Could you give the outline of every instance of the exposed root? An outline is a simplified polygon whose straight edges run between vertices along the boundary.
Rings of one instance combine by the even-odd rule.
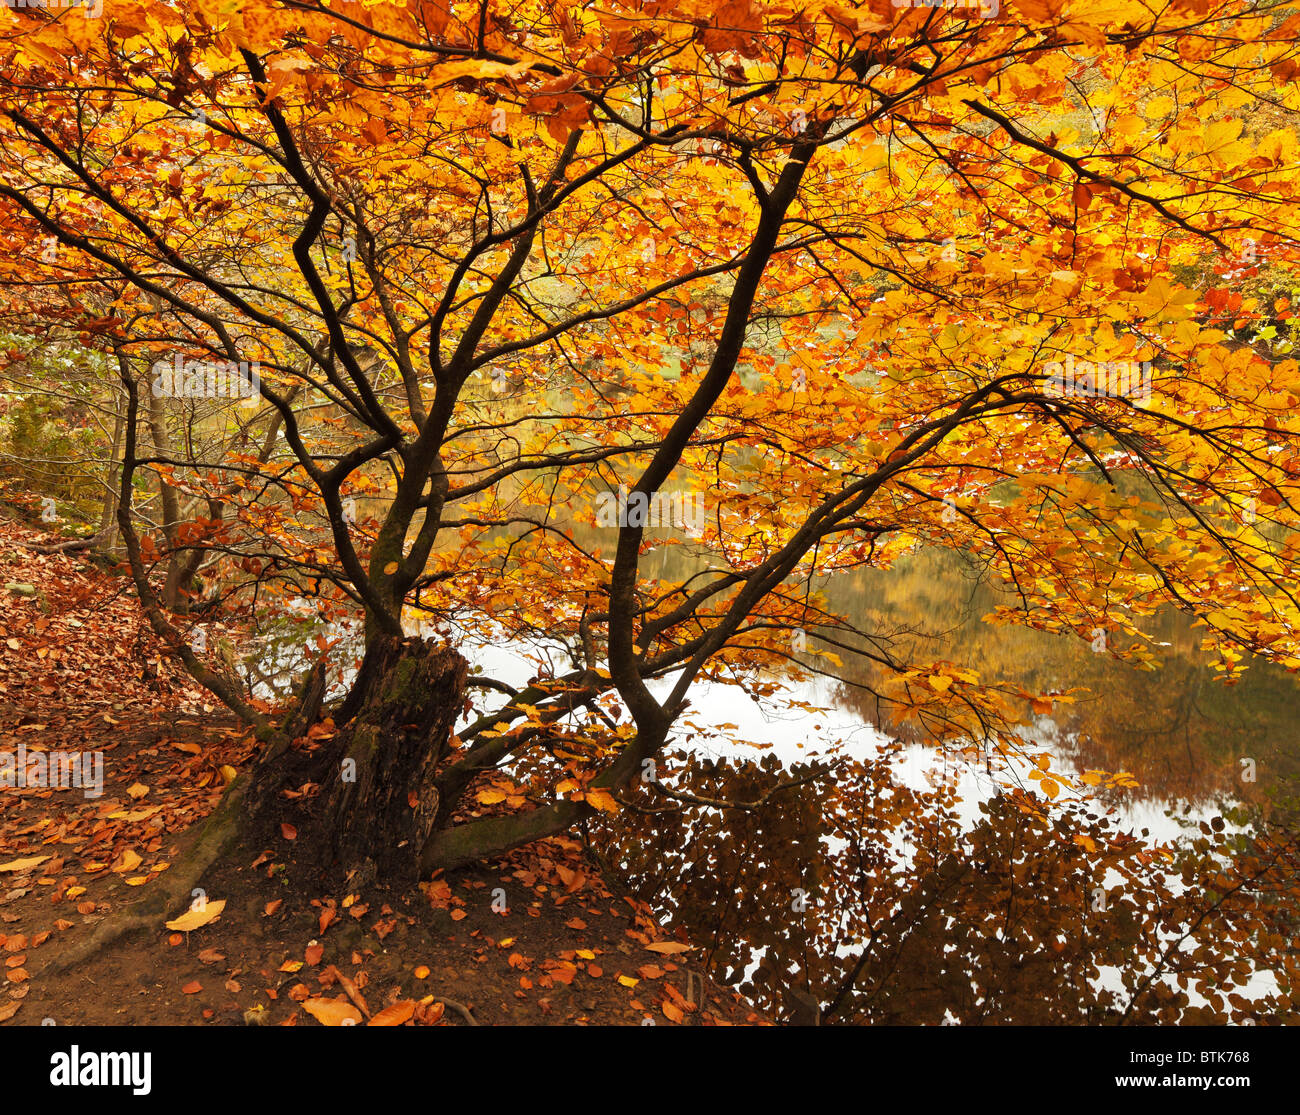
[[[469,1025],[473,1026],[477,1026],[481,1025],[473,1016],[468,1007],[452,999],[443,996],[435,995],[433,997],[435,1001],[443,1003],[445,1007],[452,1009],[462,1016]]]
[[[168,916],[174,916],[190,905],[192,890],[204,874],[238,836],[241,808],[250,778],[246,774],[231,784],[215,811],[203,823],[203,827],[191,848],[164,875],[148,896],[97,926],[90,935],[60,951],[41,972],[42,977],[57,974],[89,959],[104,948],[133,933],[146,928],[160,929]]]

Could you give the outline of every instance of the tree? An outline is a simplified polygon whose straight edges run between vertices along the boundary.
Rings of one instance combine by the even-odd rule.
[[[875,658],[892,675],[878,697],[938,740],[1008,741],[1035,695],[942,662],[900,659],[853,618],[825,611],[810,586],[824,573],[888,564],[922,541],[969,550],[1015,588],[1020,605],[997,618],[1080,635],[1102,651],[1148,661],[1134,619],[1169,601],[1199,616],[1229,675],[1246,650],[1295,667],[1297,365],[1235,345],[1231,332],[1265,311],[1229,292],[1240,273],[1294,266],[1296,15],[1257,3],[1188,0],[1154,11],[1138,3],[1020,2],[992,11],[869,4],[629,3],[605,10],[576,5],[219,3],[115,3],[102,19],[3,12],[3,291],[16,324],[34,282],[83,292],[82,335],[118,361],[127,404],[119,522],[142,607],[191,670],[267,741],[257,769],[234,783],[205,848],[283,808],[275,791],[306,771],[323,789],[310,806],[328,847],[348,866],[397,874],[465,864],[619,808],[616,796],[662,754],[699,678],[746,679],[811,640],[829,662],[846,649]],[[313,596],[327,615],[361,615],[366,654],[328,740],[293,747],[325,696],[319,669],[277,720],[191,647],[176,605],[200,565],[228,601]],[[469,678],[449,642],[468,624],[508,637],[544,632],[568,644],[572,662],[516,692],[495,678]],[[210,510],[141,538],[126,497],[145,468]],[[252,394],[256,406],[220,417],[222,437],[168,439],[170,394]],[[672,537],[707,554],[708,567],[677,582],[647,575],[645,553]],[[1225,285],[1185,286],[1172,269],[1219,266]],[[160,601],[150,566],[165,555],[182,570]],[[418,618],[442,633],[436,645],[412,634]],[[480,714],[451,735],[463,699]]]

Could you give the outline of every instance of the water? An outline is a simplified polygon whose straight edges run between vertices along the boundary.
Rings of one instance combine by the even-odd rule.
[[[1075,637],[984,622],[1001,598],[999,591],[957,554],[929,549],[905,558],[892,569],[837,576],[818,585],[828,608],[881,635],[896,655],[951,663],[1034,692],[1070,690],[1074,700],[1039,715],[1022,732],[1022,753],[993,763],[936,748],[915,729],[883,723],[871,692],[884,680],[882,667],[863,657],[845,654],[834,679],[816,674],[826,660],[803,654],[804,668],[750,678],[746,686],[697,682],[658,774],[666,786],[708,797],[745,800],[831,756],[855,764],[858,779],[892,784],[885,797],[934,802],[933,833],[903,826],[849,831],[810,785],[791,792],[760,818],[705,807],[624,840],[596,826],[595,842],[662,919],[683,926],[689,939],[705,946],[695,964],[730,977],[764,1005],[778,1005],[783,986],[833,987],[841,968],[862,944],[858,920],[873,902],[886,914],[897,908],[883,884],[847,895],[838,876],[850,871],[853,857],[873,859],[883,877],[925,873],[926,841],[957,830],[971,832],[1008,782],[1026,785],[1035,755],[1048,753],[1054,770],[1130,771],[1137,785],[1101,794],[1079,813],[1095,819],[1110,810],[1110,826],[1156,842],[1180,839],[1191,824],[1240,804],[1261,805],[1293,793],[1300,742],[1294,719],[1298,678],[1268,664],[1256,663],[1231,687],[1214,680],[1190,618],[1169,609],[1138,624],[1161,653],[1159,669],[1137,669]],[[570,668],[560,644],[462,632],[456,639],[463,654],[486,675],[520,688],[544,665],[553,674]],[[679,582],[699,564],[699,555],[666,546],[646,557],[645,574]],[[960,993],[949,985],[920,1015],[898,1014],[903,1021],[951,1019],[941,999]],[[1116,991],[1121,985],[1120,966],[1105,965],[1079,981]],[[479,712],[499,706],[501,695],[474,691]],[[793,911],[803,894],[805,903],[840,903],[835,911]],[[1251,978],[1248,994],[1270,988],[1265,974]],[[676,679],[653,681],[652,691],[663,697]],[[940,944],[929,959],[933,966],[954,946]],[[1257,780],[1243,781],[1243,759],[1253,764]],[[1110,873],[1098,882],[1113,889],[1122,880]],[[926,1003],[925,994],[912,989],[908,1002]],[[912,981],[923,988],[932,977],[924,971]],[[1015,991],[1028,1003],[1043,991]]]

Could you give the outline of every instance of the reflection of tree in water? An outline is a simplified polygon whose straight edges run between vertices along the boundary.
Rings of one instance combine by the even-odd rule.
[[[768,794],[774,784],[810,774],[805,764],[783,769],[772,754],[754,762],[699,762],[678,754],[664,777],[676,799],[639,786],[621,825],[591,829],[592,844],[669,923],[682,926],[702,952],[683,962],[734,985],[759,1006],[787,1018],[798,1001],[820,1004],[825,1022],[922,1024],[961,1023],[1078,1024],[1112,1022],[1212,1023],[1245,1017],[1292,1022],[1300,1019],[1286,998],[1250,1004],[1235,993],[1256,966],[1278,971],[1282,993],[1300,989],[1300,959],[1286,947],[1300,884],[1300,858],[1294,843],[1256,847],[1241,874],[1217,860],[1227,838],[1211,826],[1184,858],[1191,880],[1213,879],[1215,886],[1179,886],[1184,861],[1167,862],[1108,821],[1069,804],[1046,814],[1032,798],[1013,790],[992,798],[972,831],[960,830],[950,789],[912,791],[894,781],[889,751],[868,762],[846,762],[829,778]],[[1192,953],[1168,948],[1172,926],[1194,927]],[[699,800],[758,803],[752,810],[699,806]],[[1177,977],[1208,998],[1209,1007],[1193,1007]],[[1102,965],[1116,968],[1120,985],[1097,986]]]
[[[1239,759],[1253,757],[1260,770],[1259,791],[1295,778],[1300,742],[1292,711],[1300,695],[1296,679],[1276,666],[1255,662],[1238,683],[1228,687],[1214,680],[1190,618],[1169,608],[1140,625],[1159,648],[1162,664],[1158,670],[1144,670],[1092,650],[1087,640],[1015,626],[982,622],[1001,598],[958,553],[927,549],[885,571],[866,570],[833,580],[825,589],[829,606],[852,617],[859,626],[893,633],[890,640],[898,655],[947,660],[978,671],[984,681],[1007,681],[1034,692],[1078,689],[1073,704],[1057,703],[1051,718],[1063,746],[1085,768],[1132,771],[1142,785],[1133,795],[1200,802],[1253,796],[1257,789],[1240,781]],[[881,723],[881,709],[874,694],[884,680],[885,669],[868,659],[844,655],[843,684],[836,689],[836,703],[873,723]],[[913,726],[890,727],[890,732],[910,742],[923,742]]]
[[[1031,798],[1007,791],[986,803],[975,829],[963,833],[956,821],[951,785],[915,791],[895,781],[897,749],[917,733],[890,728],[899,742],[871,759],[844,762],[831,777],[770,793],[774,785],[807,777],[810,765],[783,767],[774,754],[754,761],[702,761],[680,754],[665,781],[688,801],[668,799],[641,785],[629,800],[647,812],[621,830],[594,828],[595,844],[645,899],[703,950],[696,963],[784,1018],[803,1000],[819,1003],[831,1022],[934,1024],[953,1019],[966,1023],[1220,1022],[1253,1010],[1292,1021],[1290,1005],[1256,1007],[1227,998],[1255,964],[1281,971],[1285,990],[1297,958],[1277,955],[1270,944],[1292,936],[1298,874],[1293,845],[1260,879],[1228,897],[1232,873],[1217,876],[1217,887],[1178,885],[1179,864],[1162,861],[1115,823],[1066,804],[1046,816]],[[886,571],[841,576],[824,587],[827,607],[872,632],[899,658],[946,660],[1034,692],[1077,690],[1075,704],[1058,704],[1030,735],[1056,737],[1084,768],[1133,771],[1143,784],[1134,794],[1194,800],[1252,796],[1237,778],[1239,757],[1257,757],[1261,789],[1293,777],[1299,750],[1289,714],[1297,691],[1294,679],[1274,667],[1253,666],[1235,687],[1214,683],[1188,618],[1168,610],[1142,626],[1161,648],[1162,668],[1146,671],[1091,650],[1086,640],[982,622],[999,598],[957,554],[929,550]],[[875,697],[886,670],[867,659],[844,654],[836,702],[874,724],[883,722]],[[1205,946],[1194,961],[1170,954],[1159,926],[1194,925]],[[1202,846],[1183,852],[1193,876],[1219,871],[1210,859],[1227,837],[1207,827]],[[1152,967],[1205,986],[1211,1006],[1194,1009],[1185,993],[1146,979]],[[662,576],[681,577],[688,555],[661,549]],[[1096,986],[1100,966],[1117,969],[1124,987],[1104,992]],[[712,809],[699,801],[754,802],[752,809]],[[1098,896],[1097,885],[1114,870],[1125,880]]]

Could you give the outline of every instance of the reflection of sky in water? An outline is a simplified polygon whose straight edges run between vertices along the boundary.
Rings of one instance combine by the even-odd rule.
[[[837,684],[823,677],[779,679],[781,689],[761,702],[735,685],[708,681],[697,682],[688,693],[689,705],[677,723],[669,746],[686,746],[699,757],[755,759],[770,750],[786,765],[807,760],[843,743],[842,752],[857,758],[871,757],[888,738],[854,711],[835,704]],[[486,675],[518,688],[526,685],[536,670],[536,661],[548,659],[557,672],[568,668],[568,659],[562,648],[471,638],[459,648]],[[1116,813],[1122,827],[1140,833],[1145,827],[1154,840],[1173,840],[1184,828],[1166,814],[1172,804],[1162,799],[1127,795]],[[958,777],[958,814],[967,828],[977,822],[979,802],[996,792],[994,780],[982,766],[949,757],[946,764]],[[895,766],[897,778],[911,788],[922,789],[932,784],[932,776],[942,772],[946,761],[940,750],[911,744],[902,751]],[[1047,750],[1053,754],[1053,769],[1080,774],[1080,767],[1065,754],[1054,721],[1040,717],[1026,753]],[[650,682],[650,691],[661,700],[671,691],[677,675]],[[1220,811],[1207,805],[1193,808],[1184,820],[1209,819]],[[798,701],[817,707],[816,713],[789,704]],[[771,744],[760,752],[749,744]],[[1034,783],[1021,780],[1027,788],[1037,789]]]

